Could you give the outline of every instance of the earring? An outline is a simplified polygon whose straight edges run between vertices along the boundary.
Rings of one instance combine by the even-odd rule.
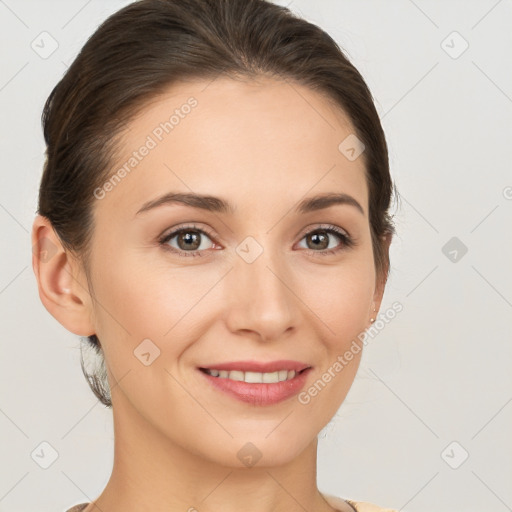
[[[370,318],[370,322],[373,323],[375,320],[375,318]],[[375,306],[373,309],[374,312],[376,312]]]

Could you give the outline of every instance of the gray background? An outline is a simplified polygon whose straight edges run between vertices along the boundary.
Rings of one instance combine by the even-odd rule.
[[[330,32],[364,76],[374,96],[388,140],[392,173],[403,199],[395,213],[398,234],[391,247],[392,270],[381,311],[399,301],[404,309],[367,344],[355,383],[334,420],[322,431],[319,452],[319,486],[322,491],[412,512],[512,510],[512,388],[511,364],[512,276],[512,174],[511,170],[512,84],[512,3],[508,1],[360,0],[278,1]],[[87,38],[108,15],[129,2],[89,0],[48,1],[0,0],[1,77],[0,82],[1,127],[0,220],[1,233],[0,302],[2,321],[0,426],[1,436],[0,512],[57,511],[98,496],[110,476],[113,447],[112,413],[95,400],[82,375],[79,363],[79,338],[65,330],[41,305],[31,265],[30,229],[34,217],[45,148],[39,121],[44,101]],[[45,470],[31,457],[49,442],[59,457]],[[47,31],[59,46],[50,56],[39,54],[52,48]]]

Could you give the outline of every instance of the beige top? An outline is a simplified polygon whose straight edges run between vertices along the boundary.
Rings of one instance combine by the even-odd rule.
[[[358,502],[346,499],[339,498],[331,495],[324,494],[323,496],[330,505],[341,512],[399,512],[395,509],[383,508],[368,502]],[[65,512],[82,512],[89,503],[83,503],[74,506]]]
[[[367,502],[353,501],[348,499],[344,499],[334,496],[326,494],[323,494],[323,496],[328,503],[333,507],[342,512],[355,512],[398,512],[396,509],[384,508],[378,506],[374,504]]]

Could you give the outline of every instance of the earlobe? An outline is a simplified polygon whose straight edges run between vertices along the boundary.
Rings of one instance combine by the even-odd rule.
[[[72,333],[82,336],[88,336],[95,333],[91,320],[92,314],[92,302],[87,283],[79,263],[63,246],[61,242],[49,220],[41,215],[37,215],[33,224],[31,239],[32,245],[32,264],[38,287],[39,296],[44,306],[56,320]]]

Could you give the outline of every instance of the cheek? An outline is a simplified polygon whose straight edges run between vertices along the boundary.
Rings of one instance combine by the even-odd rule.
[[[176,323],[185,316],[193,304],[194,298],[197,302],[205,287],[198,278],[191,287],[192,273],[177,268],[172,270],[161,261],[155,262],[149,257],[144,258],[135,251],[126,250],[108,258],[97,256],[94,278],[94,287],[97,299],[96,309],[101,330],[108,334],[120,334],[124,338],[130,338],[135,342],[141,338],[161,337],[173,328]]]
[[[326,339],[331,349],[341,350],[348,343],[368,326],[368,316],[371,306],[374,289],[375,275],[371,259],[362,255],[358,260],[354,259],[345,265],[341,264],[335,269],[331,267],[302,278],[303,300],[312,310],[325,327],[325,332],[329,334]]]
[[[164,257],[154,261],[133,251],[128,250],[108,259],[98,256],[95,269],[94,286],[97,301],[95,312],[97,318],[96,333],[102,343],[108,363],[117,380],[130,370],[131,377],[153,389],[157,387],[156,376],[166,369],[173,373],[190,346],[203,335],[208,326],[207,313],[217,315],[206,297],[213,284],[222,276],[223,269],[214,271],[201,265],[178,268],[174,262],[174,268]],[[156,372],[149,372],[149,366]],[[168,374],[162,376],[168,379]]]
[[[311,417],[315,417],[320,428],[327,424],[342,404],[354,381],[359,365],[363,349],[363,335],[369,320],[368,315],[373,293],[373,283],[374,275],[371,267],[362,262],[341,268],[335,273],[331,272],[330,278],[316,281],[325,284],[321,292],[317,287],[305,300],[321,321],[316,321],[317,325],[322,324],[321,347],[321,364],[304,390],[298,397],[298,407],[303,409]]]

